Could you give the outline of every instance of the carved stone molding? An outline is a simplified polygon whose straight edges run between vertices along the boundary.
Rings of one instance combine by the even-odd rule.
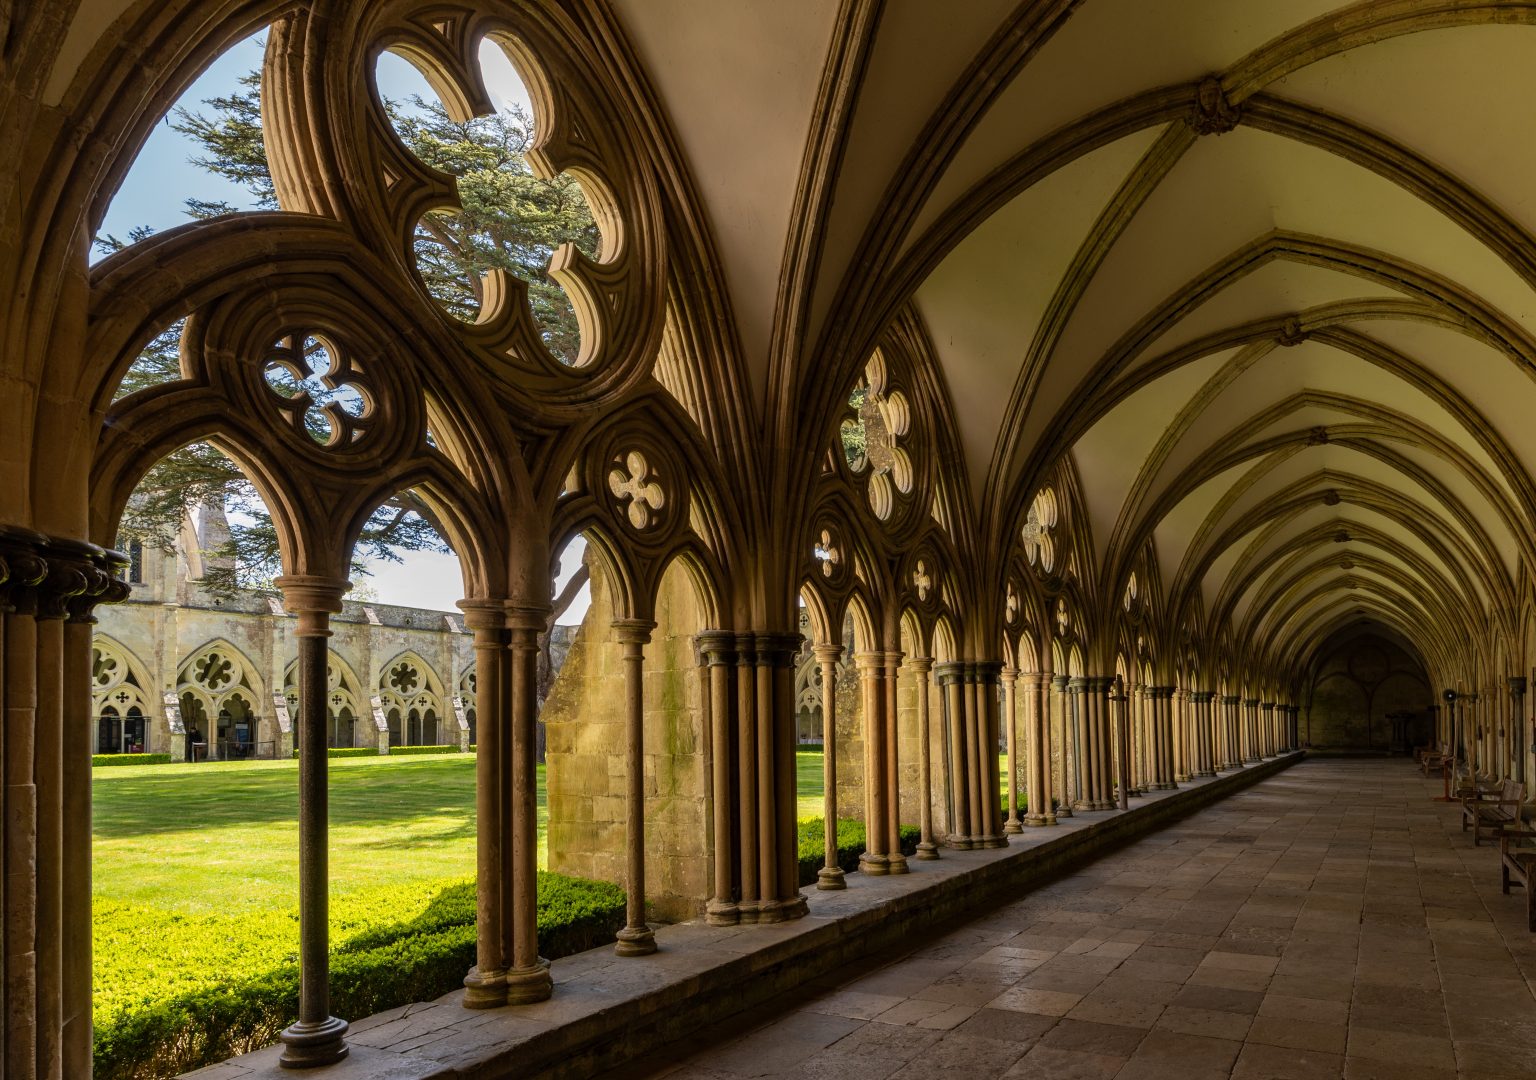
[[[13,611],[45,619],[64,619],[80,622],[93,622],[92,611],[98,603],[117,603],[128,598],[128,585],[116,577],[116,571],[128,561],[123,555],[81,541],[47,535],[13,527],[0,527],[0,611]]]

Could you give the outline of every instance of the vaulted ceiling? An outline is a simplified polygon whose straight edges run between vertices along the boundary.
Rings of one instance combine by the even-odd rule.
[[[1392,0],[1346,5],[1327,0],[1025,0],[721,3],[711,0],[630,0],[616,8],[676,132],[711,223],[757,405],[766,413],[809,400],[817,379],[845,380],[880,322],[910,303],[926,325],[952,402],[970,493],[985,532],[1009,537],[1040,476],[1065,453],[1079,473],[1101,575],[1119,581],[1152,542],[1166,605],[1230,625],[1260,648],[1300,656],[1344,627],[1375,619],[1431,655],[1452,648],[1457,626],[1514,617],[1534,551],[1536,453],[1536,4],[1455,0]]]

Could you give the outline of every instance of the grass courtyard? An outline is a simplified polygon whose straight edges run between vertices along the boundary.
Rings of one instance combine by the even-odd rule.
[[[189,1060],[163,1072],[103,1067],[157,1003],[223,992],[231,984],[260,985],[278,967],[296,961],[298,927],[297,765],[291,761],[106,767],[93,770],[94,1019],[97,1029],[98,1074],[106,1077],[175,1075]],[[474,760],[470,755],[334,758],[330,764],[330,919],[333,950],[440,916],[449,895],[472,925],[475,857]],[[813,748],[797,755],[798,815],[802,820],[822,817],[822,754]],[[547,865],[545,770],[538,771],[540,867]],[[209,1061],[239,1050],[241,1043],[220,1044]],[[275,1034],[275,1028],[252,1035],[254,1047]],[[132,1045],[120,1057],[138,1061]]]

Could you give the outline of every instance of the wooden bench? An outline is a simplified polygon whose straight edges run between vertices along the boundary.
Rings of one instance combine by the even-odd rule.
[[[1517,845],[1523,839],[1536,839],[1536,829],[1523,825],[1507,825],[1499,829],[1501,868],[1501,889],[1504,894],[1509,894],[1512,879],[1521,885],[1525,892],[1527,924],[1529,932],[1536,932],[1536,891],[1533,887],[1533,878],[1536,874],[1536,850],[1518,850]]]
[[[1462,829],[1464,833],[1470,823],[1474,836],[1474,845],[1479,847],[1482,832],[1487,829],[1491,836],[1498,830],[1506,826],[1519,826],[1521,819],[1521,808],[1524,802],[1524,783],[1506,780],[1501,784],[1498,793],[1476,792],[1462,798]]]
[[[1427,746],[1419,748],[1416,755],[1421,771],[1426,778],[1430,777],[1435,770],[1442,768],[1446,758],[1450,756],[1449,747],[1442,742],[1438,748]]]

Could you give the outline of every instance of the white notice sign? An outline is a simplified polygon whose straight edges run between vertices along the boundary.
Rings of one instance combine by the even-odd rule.
[[[165,691],[163,695],[163,710],[170,733],[174,735],[182,735],[186,733],[177,695],[174,691]]]
[[[460,695],[454,694],[451,699],[452,706],[460,731],[467,731],[469,728],[464,702]]]
[[[384,713],[382,697],[375,695],[369,700],[377,732],[383,732],[388,730],[388,724]]]
[[[281,692],[273,692],[273,698],[274,712],[281,732],[286,733],[291,732],[291,721],[287,699],[285,694]]]

